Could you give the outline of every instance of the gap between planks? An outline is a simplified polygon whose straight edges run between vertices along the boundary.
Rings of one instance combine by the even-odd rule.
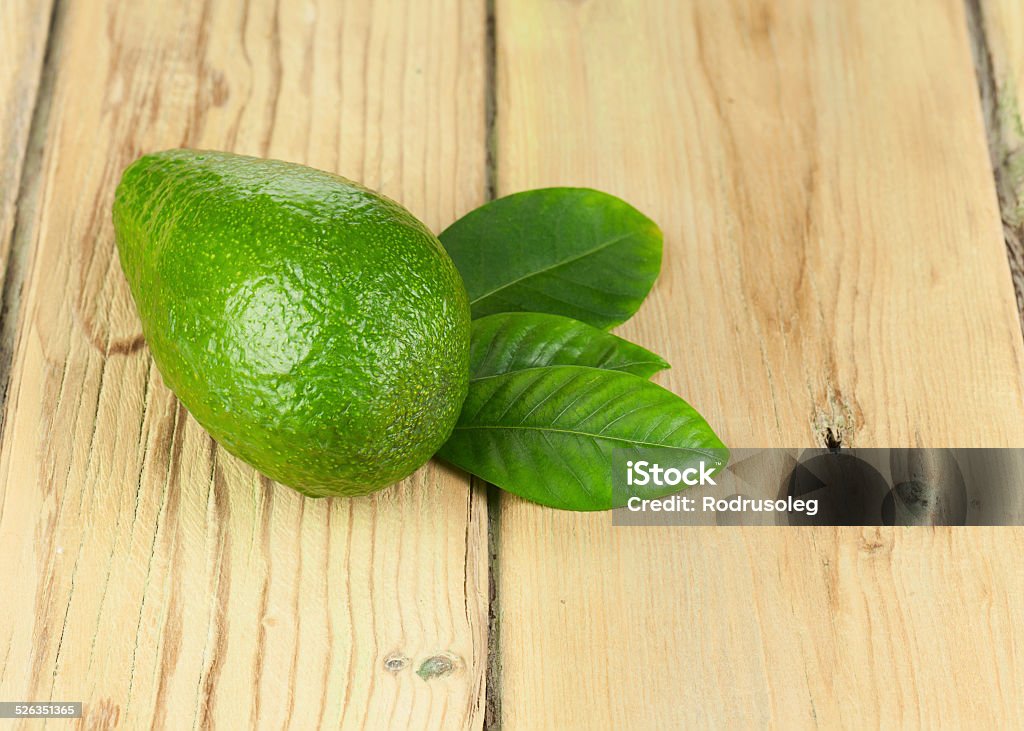
[[[970,45],[974,61],[980,105],[996,189],[1008,261],[1023,337],[1024,333],[1024,218],[1020,215],[1023,189],[1020,173],[1014,174],[1013,166],[1021,152],[1024,141],[1019,134],[1010,129],[1002,111],[1010,100],[1004,99],[986,27],[986,15],[982,0],[964,0]]]
[[[0,353],[0,442],[3,438],[6,400],[10,383],[10,372],[18,334],[17,330],[23,285],[28,268],[30,220],[37,216],[42,183],[41,167],[56,70],[54,55],[59,44],[60,30],[58,21],[62,4],[61,0],[53,0],[50,8],[42,61],[33,99],[28,131],[22,153],[22,164],[15,201],[15,207],[5,270],[0,271]]]
[[[471,489],[484,488],[487,494],[488,603],[487,653],[485,673],[484,730],[498,730],[501,726],[501,623],[498,590],[498,573],[500,569],[500,560],[498,554],[498,539],[500,528],[500,506],[501,494],[499,488],[471,476]],[[485,60],[484,101],[486,154],[485,159],[485,202],[496,199],[497,183],[497,140],[496,136],[497,106],[497,73],[496,0],[485,0],[486,9],[484,54]]]

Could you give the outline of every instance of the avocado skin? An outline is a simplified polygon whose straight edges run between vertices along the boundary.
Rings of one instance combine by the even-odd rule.
[[[152,356],[165,382],[195,418],[223,447],[277,481],[313,497],[364,494],[401,480],[427,461],[450,435],[467,392],[470,310],[462,279],[437,238],[402,206],[360,185],[332,174],[290,163],[217,152],[177,149],[146,155],[127,167],[116,192],[113,213],[118,251]]]

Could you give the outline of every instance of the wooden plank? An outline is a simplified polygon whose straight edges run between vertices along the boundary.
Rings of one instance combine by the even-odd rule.
[[[0,92],[0,283],[2,283],[14,224],[16,205],[32,117],[36,103],[50,21],[51,2],[39,2],[35,0],[11,0],[0,6]]]
[[[27,206],[27,196],[22,197],[22,182],[32,120],[35,113],[51,16],[52,1],[48,0],[9,0],[0,5],[0,289],[3,293],[0,314],[0,407],[7,383],[8,369],[14,329],[9,324],[20,294],[20,258],[10,281],[8,273],[18,205]],[[22,219],[30,218],[28,210],[22,210]]]
[[[666,234],[665,268],[650,300],[621,333],[664,354],[675,367],[659,379],[699,408],[729,444],[738,447],[822,445],[828,436],[854,446],[1024,446],[1024,362],[961,2],[669,1],[618,3],[497,0],[497,185],[499,194],[545,185],[590,185],[621,195],[660,222]],[[834,727],[948,725],[998,726],[1023,717],[1024,577],[1018,567],[1024,532],[987,529],[612,529],[609,515],[570,515],[503,497],[497,522],[500,712],[505,728]]]
[[[41,215],[30,236],[35,257],[27,280],[0,460],[0,545],[6,587],[0,597],[0,698],[85,700],[89,727],[228,727],[460,728],[482,726],[487,614],[485,498],[463,476],[431,464],[395,489],[357,500],[311,501],[269,483],[216,447],[170,394],[151,365],[115,254],[109,208],[120,172],[138,153],[179,145],[218,148],[305,162],[364,181],[403,201],[436,230],[482,201],[485,187],[484,68],[485,18],[481,4],[451,1],[283,3],[227,1],[164,4],[85,0],[64,5],[52,110],[45,142]],[[449,656],[452,673],[423,678],[416,673],[426,659]]]
[[[968,5],[972,34],[975,44],[975,58],[986,116],[990,153],[995,174],[1007,249],[1021,324],[1024,329],[1024,120],[1021,113],[1021,102],[1024,83],[1024,7],[1012,0],[971,0]]]

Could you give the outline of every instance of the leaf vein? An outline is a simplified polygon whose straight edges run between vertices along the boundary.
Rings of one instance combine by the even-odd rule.
[[[577,255],[552,264],[541,269],[524,275],[504,284],[494,288],[475,297],[470,300],[471,305],[476,304],[482,300],[514,285],[557,268],[580,260],[633,236],[634,232],[627,232],[613,238],[594,248]]]

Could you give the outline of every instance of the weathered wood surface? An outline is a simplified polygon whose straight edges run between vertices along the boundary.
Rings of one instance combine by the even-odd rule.
[[[34,200],[29,195],[19,196],[26,157],[28,156],[30,127],[36,114],[52,5],[49,0],[5,0],[0,6],[0,129],[0,293],[0,404],[7,379],[14,331],[12,314],[16,309],[20,294],[20,275],[24,257],[10,258],[20,203],[23,227],[32,216]],[[31,181],[24,181],[28,188]]]
[[[641,1],[628,3],[497,0],[497,193],[546,185],[588,185],[620,194],[653,217],[666,231],[664,270],[650,302],[620,331],[666,356],[675,368],[658,379],[696,405],[731,446],[820,446],[829,436],[856,446],[1024,446],[1024,357],[972,65],[964,7],[956,0],[891,3]],[[612,529],[608,516],[559,513],[505,497],[497,521],[498,672],[500,715],[506,729],[572,728],[1000,726],[1024,719],[1023,684],[1024,532],[1008,529]]]
[[[223,727],[465,728],[482,726],[487,623],[486,500],[463,476],[430,464],[396,489],[361,500],[315,501],[273,486],[215,446],[163,385],[150,360],[115,254],[109,208],[120,171],[140,152],[182,145],[225,149],[304,162],[356,178],[402,201],[437,230],[482,201],[485,193],[485,8],[452,0],[332,3],[132,3],[79,0],[60,4],[52,55],[54,86],[38,175],[39,212],[24,235],[30,258],[20,311],[0,460],[0,552],[5,580],[0,605],[0,698],[85,700],[88,727]],[[424,679],[415,673],[426,659],[449,656],[454,672]],[[21,51],[21,26],[13,49],[5,23],[2,58]]]
[[[32,118],[35,109],[50,21],[50,3],[33,0],[9,0],[0,5],[0,47],[5,51],[0,57],[0,284],[3,280],[15,217],[15,209]]]
[[[1014,0],[969,0],[968,5],[972,36],[975,41],[975,57],[993,167],[1000,204],[1008,256],[1022,327],[1024,327],[1024,119],[1021,115],[1021,101],[1024,90],[1024,5]]]
[[[356,501],[311,501],[272,486],[216,447],[165,389],[150,362],[114,254],[109,207],[119,171],[140,152],[182,144],[300,160],[362,180],[399,199],[437,230],[483,200],[486,190],[487,7],[477,0],[276,4],[228,0],[179,6],[94,0],[60,2],[45,73],[42,68],[50,3],[13,0],[0,6],[0,264],[6,260],[18,205],[16,248],[4,300],[17,308],[0,330],[16,337],[0,453],[0,698],[86,700],[88,727],[480,728],[488,640],[486,504],[464,477],[431,465],[397,489]],[[735,446],[803,446],[833,438],[855,446],[1024,446],[1024,356],[983,123],[987,120],[1006,237],[1019,243],[1017,163],[1024,18],[1012,0],[820,3],[807,0],[728,2],[496,0],[495,174],[498,194],[543,185],[590,185],[622,195],[661,223],[666,233],[665,272],[650,302],[622,332],[665,355],[676,367],[658,380],[691,400]],[[501,497],[493,528],[497,603],[490,659],[489,716],[505,728],[608,728],[1013,725],[1024,717],[1024,580],[1018,566],[1024,534],[1014,529],[810,530],[612,528],[607,515],[571,515]],[[452,658],[454,673],[424,680],[414,672],[437,655]],[[968,20],[979,50],[984,116],[969,54]]]

